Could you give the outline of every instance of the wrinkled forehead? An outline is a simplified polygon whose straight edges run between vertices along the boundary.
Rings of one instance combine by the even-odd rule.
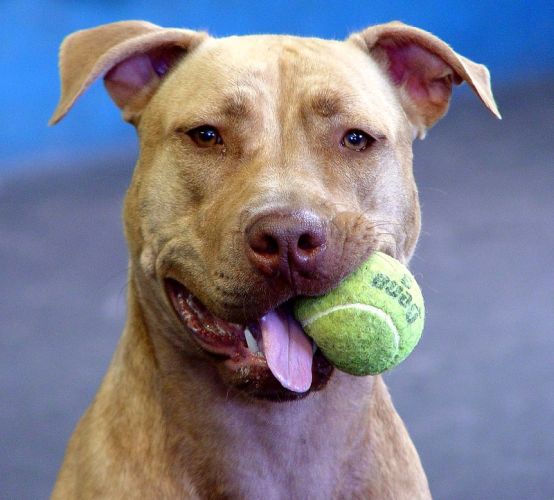
[[[180,104],[171,108],[169,121],[187,118],[198,123],[215,117],[248,117],[264,110],[283,115],[285,110],[296,110],[302,113],[312,113],[327,117],[347,115],[359,120],[370,121],[369,125],[385,133],[392,133],[401,119],[401,110],[394,92],[382,70],[369,55],[353,44],[336,41],[275,35],[271,36],[246,36],[207,40],[175,69],[163,91],[172,93],[174,102]]]

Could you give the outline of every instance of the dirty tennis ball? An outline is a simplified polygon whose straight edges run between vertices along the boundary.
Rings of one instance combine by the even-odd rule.
[[[397,365],[410,354],[420,339],[424,324],[424,305],[421,291],[413,275],[398,261],[383,253],[375,252],[364,264],[326,295],[318,297],[302,297],[294,303],[294,313],[307,335],[311,337],[329,361],[340,370],[355,375],[372,375],[381,373]]]

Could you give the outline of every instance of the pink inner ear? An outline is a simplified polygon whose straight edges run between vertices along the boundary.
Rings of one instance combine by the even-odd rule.
[[[152,66],[151,61],[149,56],[145,54],[140,54],[131,57],[118,64],[107,73],[104,79],[107,89],[114,100],[119,107],[124,108],[130,101],[135,96],[155,78],[158,78]]]
[[[442,101],[449,100],[454,72],[442,59],[420,46],[413,43],[397,44],[389,42],[379,44],[386,52],[389,62],[389,72],[394,83],[405,88],[413,99],[417,101],[430,101],[438,104]]]
[[[104,80],[107,88],[114,101],[123,109],[141,90],[155,82],[157,82],[170,70],[172,66],[184,53],[184,48],[168,46],[166,47],[161,47],[145,53],[132,56],[118,64],[114,67],[105,75]]]
[[[141,54],[133,56],[114,67],[106,75],[104,80],[123,85],[130,88],[138,90],[148,84],[151,79],[155,76],[149,56],[145,54]]]

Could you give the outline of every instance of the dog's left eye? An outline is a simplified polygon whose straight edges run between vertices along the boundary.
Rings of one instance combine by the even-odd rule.
[[[194,141],[197,146],[207,148],[224,143],[219,132],[214,126],[204,125],[188,131],[187,134]]]
[[[376,140],[361,130],[357,129],[351,129],[344,135],[341,141],[341,145],[349,149],[356,151],[363,151]]]

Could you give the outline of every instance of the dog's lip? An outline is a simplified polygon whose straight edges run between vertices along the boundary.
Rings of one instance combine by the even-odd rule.
[[[193,336],[204,349],[214,354],[236,358],[237,356],[244,357],[251,353],[248,349],[244,332],[244,326],[219,319],[214,315],[183,285],[178,281],[172,278],[165,278],[165,284],[166,292],[180,321],[192,332]]]
[[[223,360],[224,366],[236,375],[230,378],[236,381],[235,385],[244,387],[255,396],[267,399],[282,401],[301,398],[309,394],[313,390],[318,390],[324,387],[328,381],[333,371],[333,367],[323,355],[319,349],[314,352],[312,371],[312,385],[305,393],[297,393],[283,388],[271,373],[263,352],[253,352],[248,346],[244,330],[249,329],[256,342],[261,342],[260,326],[256,320],[247,325],[242,325],[225,321],[216,317],[181,283],[173,278],[166,278],[164,282],[166,291],[175,312],[181,323],[185,325],[201,348],[211,354]],[[278,307],[289,307],[285,304]]]

